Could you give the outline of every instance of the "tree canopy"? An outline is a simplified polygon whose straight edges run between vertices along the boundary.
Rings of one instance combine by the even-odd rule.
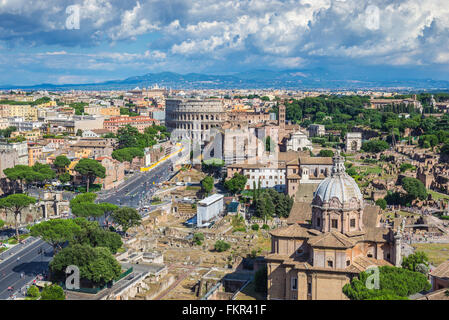
[[[351,282],[347,284],[343,287],[343,293],[352,300],[406,300],[411,295],[425,290],[429,290],[431,286],[425,275],[405,269],[401,268],[387,266],[379,267],[379,289],[368,289],[367,284],[369,281],[370,274],[366,272],[361,272],[358,278],[353,278]]]
[[[419,265],[423,265],[426,267],[430,266],[429,265],[429,260],[426,254],[423,252],[418,251],[403,258],[402,265],[402,267],[411,271],[417,272],[420,270]]]
[[[97,161],[92,159],[84,158],[83,158],[75,165],[74,170],[80,174],[86,177],[87,187],[87,192],[89,192],[89,184],[94,181],[97,177],[101,178],[105,178],[105,174],[106,170],[104,166],[103,166]]]
[[[362,150],[366,152],[375,153],[379,153],[388,149],[390,146],[387,142],[382,140],[378,140],[374,139],[375,140],[370,140],[362,144]]]
[[[15,220],[15,225],[16,237],[19,241],[18,223],[18,219],[23,209],[27,207],[32,204],[36,204],[36,199],[28,196],[24,194],[13,194],[6,197],[0,199],[0,208],[3,208],[10,212],[14,214]]]
[[[75,235],[71,241],[71,244],[87,244],[93,247],[105,247],[109,249],[114,255],[123,244],[120,235],[114,232],[108,230],[102,229],[96,221],[89,221],[83,218],[76,218],[72,221],[81,229]]]
[[[227,242],[226,242],[223,240],[217,240],[214,245],[214,249],[218,252],[228,251],[227,250],[232,246]]]
[[[125,232],[131,227],[140,225],[141,221],[141,217],[137,211],[133,208],[127,207],[123,207],[116,210],[112,213],[112,218],[116,223],[120,225],[123,231]]]
[[[419,198],[421,200],[425,200],[427,197],[427,189],[426,189],[424,184],[419,180],[415,178],[407,177],[406,177],[402,179],[401,184],[404,189],[407,193],[407,194],[411,199],[415,199]]]
[[[53,274],[54,278],[60,280],[65,279],[65,271],[68,265],[75,265],[79,268],[81,281],[83,278],[91,281],[94,286],[103,286],[113,280],[117,279],[121,273],[121,267],[108,248],[102,247],[92,247],[86,244],[73,244],[63,249],[56,254],[50,264],[50,269]]]
[[[234,194],[236,194],[240,193],[244,189],[247,182],[247,177],[244,175],[237,173],[235,173],[233,177],[225,182],[224,185],[226,189],[230,192]]]
[[[32,236],[39,237],[46,242],[53,246],[54,252],[56,252],[61,249],[63,244],[74,239],[75,237],[81,230],[80,226],[75,223],[73,219],[53,219],[46,221],[44,221],[31,227],[30,231]]]
[[[55,167],[56,167],[59,169],[64,169],[68,166],[69,166],[71,162],[65,155],[61,155],[56,157],[53,163]]]
[[[130,162],[136,157],[144,158],[144,153],[142,149],[134,147],[130,147],[128,148],[118,149],[112,152],[112,158],[113,158],[121,162],[127,161]]]
[[[40,300],[65,300],[65,294],[63,289],[59,285],[53,284],[51,285],[47,285],[45,286],[40,294]]]
[[[214,180],[211,176],[207,176],[202,180],[201,181],[201,187],[202,191],[209,195],[212,190],[213,190],[214,184]]]

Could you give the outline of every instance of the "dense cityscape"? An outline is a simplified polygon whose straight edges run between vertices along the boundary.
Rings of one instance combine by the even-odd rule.
[[[1,299],[228,300],[419,299],[447,299],[449,255],[448,191],[449,127],[449,93],[347,92],[333,93],[272,90],[172,90],[156,87],[122,91],[5,91],[0,94],[1,130],[0,152],[1,192]],[[373,266],[395,281],[381,282],[378,290],[358,285]],[[78,287],[73,287],[66,269],[76,265],[79,273]]]

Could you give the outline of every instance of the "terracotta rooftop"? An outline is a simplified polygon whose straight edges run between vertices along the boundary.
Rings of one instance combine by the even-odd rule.
[[[308,242],[312,247],[336,248],[350,248],[354,246],[354,244],[348,237],[341,233],[335,231],[331,231],[317,236],[310,239]]]
[[[353,259],[351,266],[356,269],[360,271],[364,271],[369,267],[374,265],[375,266],[394,266],[389,262],[387,261],[382,259],[378,260],[376,259],[363,256],[358,256]]]
[[[299,163],[302,164],[315,164],[332,165],[333,163],[332,157],[319,157],[301,156],[303,157],[299,157]]]
[[[290,225],[286,227],[277,228],[277,229],[271,231],[270,233],[272,236],[285,237],[305,238],[309,238],[313,236],[316,232],[320,233],[319,231],[311,229],[306,228],[295,223]]]
[[[449,260],[447,260],[439,265],[438,267],[431,272],[431,275],[435,277],[442,278],[449,278]]]
[[[448,292],[449,289],[448,288],[444,288],[427,294],[417,299],[418,300],[449,300],[449,294],[448,296],[446,292]]]
[[[288,218],[287,217],[287,222],[288,224],[299,223],[306,223],[306,221],[311,219],[312,214],[312,210],[309,202],[298,202],[294,201],[293,205]]]

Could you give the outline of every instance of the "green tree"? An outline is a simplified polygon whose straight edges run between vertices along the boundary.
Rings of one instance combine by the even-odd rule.
[[[71,162],[65,155],[61,155],[56,157],[53,163],[53,165],[57,168],[59,173],[61,174],[65,172],[67,167],[71,164]]]
[[[18,222],[20,216],[23,209],[31,205],[36,203],[36,199],[28,196],[24,194],[13,194],[0,199],[0,207],[5,209],[11,213],[14,214],[15,222],[16,239],[19,241]]]
[[[418,251],[403,258],[402,265],[403,268],[416,272],[419,265],[425,265],[427,268],[429,265],[429,260],[426,254],[423,252]]]
[[[105,247],[109,249],[114,255],[123,244],[120,235],[114,232],[107,230],[102,229],[96,221],[89,221],[84,218],[76,218],[72,221],[80,227],[80,231],[76,233],[75,237],[72,239],[71,244],[87,244],[93,247]]]
[[[233,177],[225,182],[224,185],[227,190],[232,193],[235,194],[241,193],[245,187],[245,186],[247,182],[247,177],[244,175],[237,173],[235,173]]]
[[[204,240],[204,234],[202,233],[195,233],[193,237],[193,242],[197,245],[201,245]]]
[[[388,143],[386,141],[380,140],[370,140],[364,143],[363,142],[362,149],[363,151],[373,153],[379,153],[386,150],[390,147]]]
[[[108,224],[108,219],[111,214],[120,207],[117,206],[117,205],[109,203],[104,202],[99,204],[100,207],[103,212],[105,223],[106,224]]]
[[[415,178],[406,177],[402,179],[401,184],[404,189],[407,193],[407,194],[411,199],[415,199],[419,198],[421,200],[425,200],[427,197],[427,189],[426,189],[424,184],[419,180]]]
[[[273,152],[275,147],[273,142],[270,136],[267,136],[266,140],[265,138],[265,151],[268,152]]]
[[[96,198],[97,198],[97,194],[96,193],[92,193],[88,192],[87,193],[83,193],[78,195],[71,200],[70,201],[70,207],[71,207],[75,204],[83,203],[85,202],[89,202],[93,203]]]
[[[141,217],[138,213],[134,208],[127,207],[123,207],[114,211],[112,215],[113,220],[122,227],[122,229],[125,233],[131,227],[140,225],[141,221]]]
[[[87,185],[86,190],[87,188],[87,192],[89,192],[89,185],[91,181],[93,182],[95,178],[99,177],[100,178],[105,178],[105,174],[106,170],[98,161],[92,159],[84,158],[83,158],[75,165],[74,170],[80,174],[86,177]]]
[[[53,284],[49,286],[48,285],[43,288],[41,295],[41,300],[65,300],[65,294],[63,289],[59,285]]]
[[[324,149],[320,150],[320,151],[318,155],[320,157],[332,157],[334,156],[334,152],[331,150]]]
[[[405,172],[409,170],[415,170],[416,168],[416,167],[409,163],[402,163],[400,166],[400,170],[401,172]]]
[[[27,290],[26,296],[31,300],[35,300],[39,298],[40,296],[40,292],[38,287],[34,285],[31,285]]]
[[[89,218],[95,219],[100,217],[103,216],[104,212],[100,206],[100,205],[94,203],[84,202],[82,203],[78,203],[71,206],[71,211],[76,217],[80,217]]]
[[[63,173],[58,176],[59,181],[64,184],[70,182],[72,178],[72,176],[67,172]]]
[[[0,229],[2,229],[4,227],[5,223],[6,222],[0,219]]]
[[[343,293],[352,300],[406,300],[411,295],[425,290],[429,290],[431,286],[426,276],[420,273],[401,268],[387,266],[379,267],[379,289],[370,289],[365,285],[368,281],[369,273],[365,272],[361,272],[358,278],[353,278],[350,283],[346,284],[343,288]]]
[[[69,219],[50,219],[52,220],[44,221],[31,227],[30,231],[32,236],[39,237],[46,242],[50,244],[53,248],[55,253],[61,249],[63,244],[74,239],[74,237],[82,230],[73,220]]]
[[[222,240],[217,240],[214,245],[214,249],[218,252],[223,252],[228,250],[231,246],[229,243]]]
[[[144,153],[142,149],[134,147],[131,147],[129,148],[118,149],[112,152],[112,158],[113,158],[121,162],[127,161],[130,162],[136,157],[144,158]]]
[[[137,147],[137,138],[139,137],[139,133],[138,129],[129,125],[124,126],[126,127],[120,127],[117,133],[117,137],[119,148],[119,149],[133,147]]]
[[[209,195],[212,190],[213,190],[214,184],[214,180],[211,176],[207,176],[202,180],[201,181],[201,187],[202,191]]]
[[[384,199],[377,199],[375,203],[383,210],[385,210],[387,205],[387,201]]]
[[[76,265],[80,271],[80,278],[90,280],[94,286],[103,286],[113,280],[115,280],[121,275],[121,267],[108,248],[102,247],[92,247],[89,245],[74,244],[64,248],[58,252],[50,263],[50,270],[54,279],[60,281],[65,279],[65,271],[68,265]]]

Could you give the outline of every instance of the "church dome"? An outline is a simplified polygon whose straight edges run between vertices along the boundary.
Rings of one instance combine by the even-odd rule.
[[[333,160],[332,175],[321,182],[315,192],[314,197],[314,201],[315,203],[319,202],[323,204],[334,204],[331,206],[337,205],[345,207],[349,204],[352,208],[354,205],[361,206],[363,205],[363,196],[355,180],[345,172],[344,159],[338,151]],[[339,201],[335,203],[337,199]]]

